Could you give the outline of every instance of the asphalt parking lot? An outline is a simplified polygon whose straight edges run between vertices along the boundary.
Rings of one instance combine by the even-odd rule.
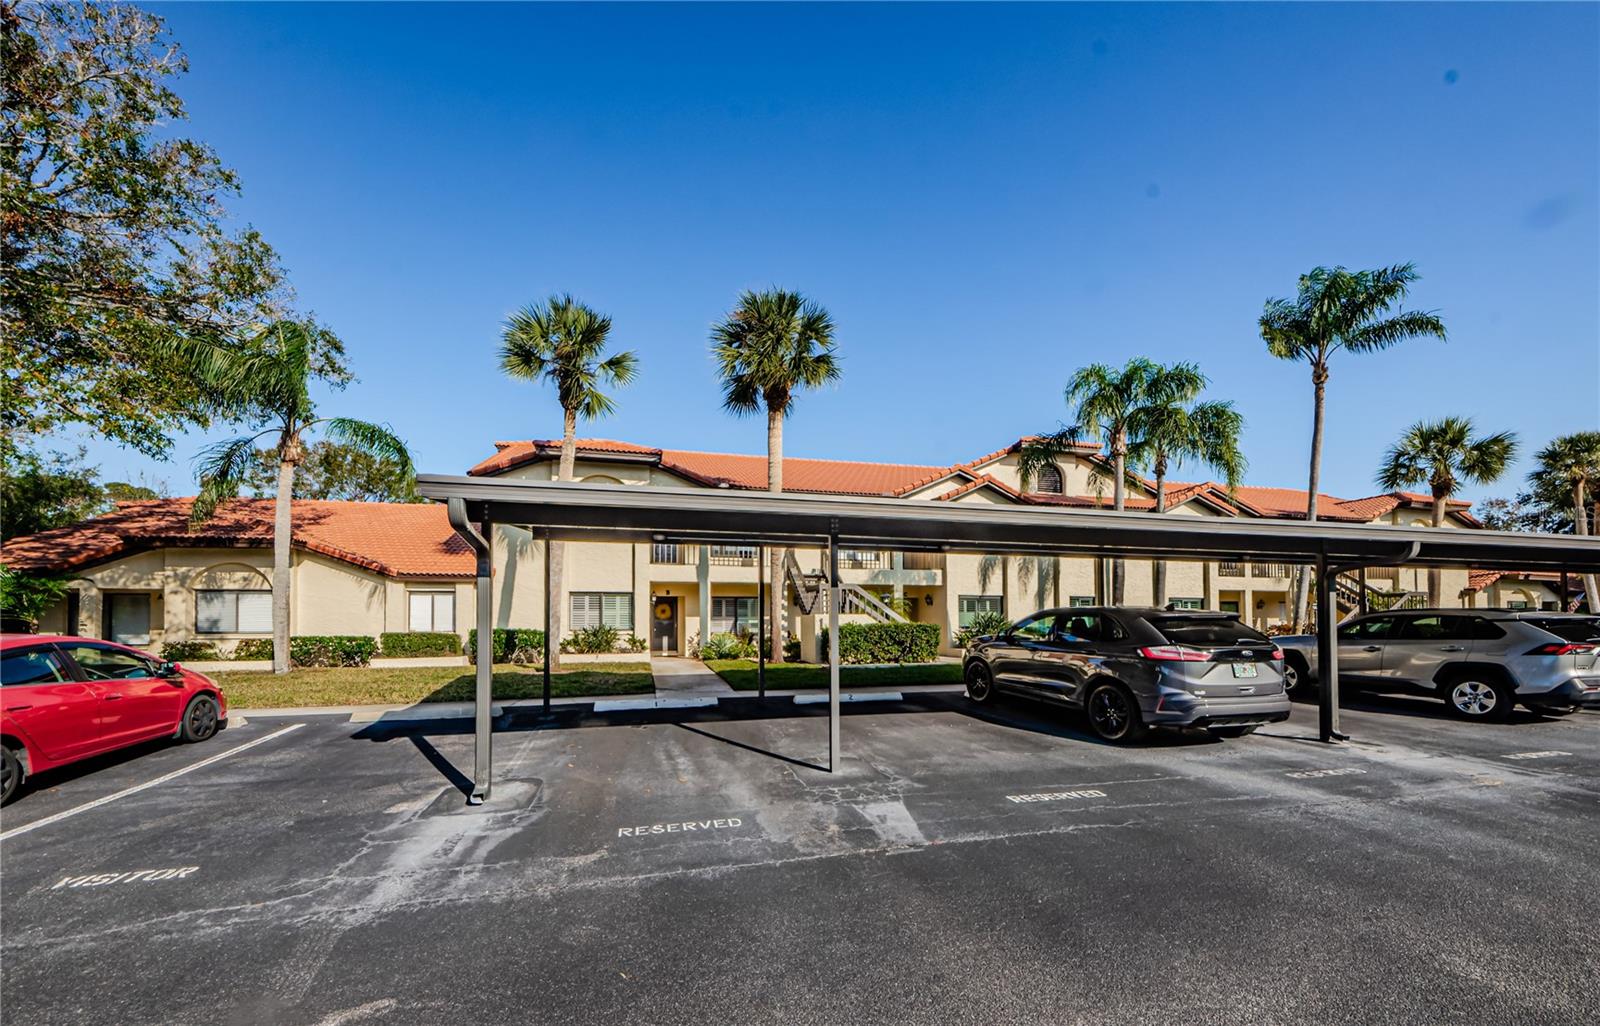
[[[818,715],[686,713],[503,720],[492,801],[471,809],[462,800],[472,747],[465,723],[362,727],[332,719],[254,720],[198,747],[153,745],[44,780],[0,817],[4,1018],[36,1025],[94,1023],[634,1022],[1585,1023],[1600,1021],[1600,892],[1594,885],[1600,832],[1600,712],[1498,725],[1457,723],[1428,701],[1372,698],[1346,708],[1349,746],[1316,744],[1314,706],[1241,741],[1175,734],[1132,749],[1097,744],[1068,717],[1016,703],[979,716],[957,695],[918,695],[901,705],[847,705],[842,772],[822,773],[826,721]]]

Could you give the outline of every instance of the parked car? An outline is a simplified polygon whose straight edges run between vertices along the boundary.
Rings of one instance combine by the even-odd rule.
[[[1423,609],[1366,614],[1347,621],[1337,628],[1340,687],[1374,692],[1419,693],[1439,697],[1454,714],[1469,719],[1505,721],[1517,703],[1538,711],[1564,713],[1581,707],[1600,708],[1600,617],[1544,611]],[[1318,676],[1317,639],[1310,635],[1277,638],[1286,655],[1285,678],[1291,693],[1312,688]]]
[[[29,776],[123,747],[165,737],[192,743],[207,740],[226,725],[227,701],[217,683],[205,675],[113,642],[65,636],[0,635],[0,756],[4,756],[0,802],[11,801]]]
[[[1242,737],[1262,724],[1287,719],[1292,709],[1281,680],[1282,652],[1267,636],[1239,621],[1237,615],[1203,611],[1113,607],[1075,607],[1042,611],[1022,619],[1001,633],[976,639],[965,654],[964,671],[968,696],[979,704],[991,701],[998,693],[1009,693],[1083,710],[1092,730],[1103,739],[1120,742],[1135,739],[1150,727],[1202,727],[1218,737]]]

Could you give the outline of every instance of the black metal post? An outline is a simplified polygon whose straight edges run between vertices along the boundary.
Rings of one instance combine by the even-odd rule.
[[[1337,644],[1337,623],[1334,604],[1333,577],[1325,553],[1318,555],[1315,567],[1316,577],[1317,639],[1319,692],[1319,735],[1323,742],[1348,740],[1339,730],[1339,678]]]
[[[1560,612],[1567,612],[1570,604],[1569,591],[1569,575],[1567,570],[1563,569],[1560,575]]]
[[[765,662],[765,648],[769,643],[766,626],[766,600],[765,551],[764,544],[757,544],[758,591],[758,628],[757,639],[758,661],[758,698],[762,699],[766,698]]]
[[[551,674],[550,665],[551,655],[552,605],[554,598],[552,591],[553,580],[551,560],[552,543],[547,529],[545,536],[544,555],[545,559],[544,616],[542,681],[542,714],[549,716],[551,709]]]
[[[1364,565],[1358,572],[1358,584],[1359,590],[1358,609],[1359,615],[1365,615],[1369,612],[1367,574],[1367,570]]]

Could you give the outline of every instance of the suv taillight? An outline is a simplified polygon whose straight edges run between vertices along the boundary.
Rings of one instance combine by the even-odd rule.
[[[1275,646],[1270,655],[1270,660],[1280,662],[1284,660],[1285,656],[1283,650]]]
[[[1590,644],[1564,643],[1557,642],[1544,644],[1529,650],[1525,655],[1536,655],[1559,656],[1582,653],[1594,650],[1596,646]]]
[[[1163,661],[1209,661],[1212,656],[1208,653],[1180,645],[1147,646],[1138,649],[1139,654],[1147,659]]]

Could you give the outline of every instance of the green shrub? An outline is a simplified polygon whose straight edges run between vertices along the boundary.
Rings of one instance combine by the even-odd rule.
[[[721,632],[710,635],[699,647],[699,659],[706,660],[747,659],[756,658],[757,650],[753,642],[743,639],[732,633]]]
[[[959,629],[954,636],[954,643],[957,648],[968,649],[975,638],[1002,633],[1011,626],[1011,622],[1001,614],[990,612],[983,612],[976,615],[970,625]]]
[[[617,650],[621,634],[616,628],[601,624],[575,631],[562,642],[562,651],[587,654],[609,653]]]
[[[414,657],[459,655],[461,651],[459,636],[452,632],[388,632],[380,635],[380,646],[383,657]]]
[[[213,642],[207,641],[192,640],[186,641],[164,642],[159,653],[163,660],[180,662],[187,661],[218,660],[220,656]]]
[[[544,641],[544,631],[537,629],[495,628],[492,633],[491,643],[494,662],[533,663],[542,661]],[[475,664],[477,656],[477,629],[469,629],[467,648],[468,660]]]
[[[237,661],[262,660],[269,660],[273,658],[273,641],[269,638],[253,638],[239,641],[234,647],[231,658]]]
[[[368,665],[377,648],[377,640],[369,636],[298,636],[290,638],[290,663],[297,667],[347,667]]]
[[[649,646],[647,639],[633,635],[630,635],[622,639],[620,650],[632,653],[642,653],[647,651]]]
[[[937,625],[909,622],[843,624],[840,628],[840,658],[842,663],[910,663],[934,661],[938,653],[940,634]],[[824,628],[821,635],[821,654],[829,651],[828,631]]]

